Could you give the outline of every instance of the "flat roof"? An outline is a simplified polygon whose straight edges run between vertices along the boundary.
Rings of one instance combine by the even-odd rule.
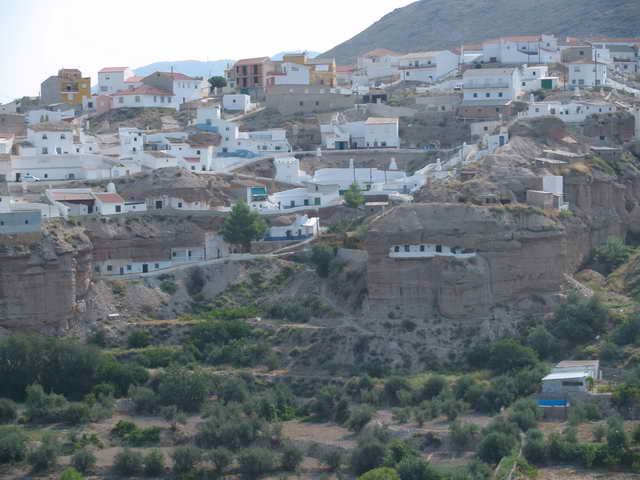
[[[396,117],[370,117],[366,120],[366,124],[385,124],[398,123],[398,118]]]
[[[590,376],[590,373],[585,371],[568,371],[564,372],[553,372],[543,378],[542,381],[562,380],[571,379],[585,378]]]

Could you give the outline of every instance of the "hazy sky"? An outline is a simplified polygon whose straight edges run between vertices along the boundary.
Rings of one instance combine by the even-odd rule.
[[[78,68],[95,79],[99,69],[105,66],[128,66],[135,68],[157,61],[233,59],[256,56],[269,56],[281,51],[303,49],[322,52],[350,38],[392,10],[408,4],[414,0],[323,0],[319,2],[304,0],[245,0],[241,2],[210,0],[0,0],[0,101],[6,101],[22,95],[37,95],[41,81],[62,67]]]

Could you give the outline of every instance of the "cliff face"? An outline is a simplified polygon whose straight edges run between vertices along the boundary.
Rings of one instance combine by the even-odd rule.
[[[64,232],[53,229],[45,229],[41,238],[16,237],[4,240],[0,250],[0,328],[16,331],[36,331],[49,334],[59,333],[69,328],[80,313],[86,309],[85,299],[89,289],[91,280],[91,242],[81,231],[74,229]]]
[[[569,254],[566,230],[561,223],[525,208],[506,209],[498,207],[492,208],[458,204],[417,204],[396,208],[373,224],[366,242],[369,259],[367,274],[368,292],[371,305],[381,302],[413,303],[449,318],[485,317],[495,305],[516,300],[520,297],[551,292],[560,284],[564,273],[571,270],[576,258]],[[477,252],[469,258],[443,257],[423,258],[391,258],[390,253],[393,245],[414,245],[428,244],[462,248]]]

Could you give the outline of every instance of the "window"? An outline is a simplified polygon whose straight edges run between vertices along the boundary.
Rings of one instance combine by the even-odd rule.
[[[61,134],[60,137],[61,140],[65,140],[66,139],[66,135],[65,134]]]
[[[485,92],[485,97],[488,98],[490,98],[490,94],[488,91],[486,94]]]
[[[420,252],[424,252],[425,251],[425,247],[424,245],[420,245]]]
[[[154,268],[157,269],[159,269],[160,266],[157,262],[155,265],[154,263]]]
[[[107,271],[110,272],[111,272],[113,268],[112,265],[107,265]]]
[[[299,101],[299,106],[303,106],[304,104],[304,102],[303,101]]]
[[[48,149],[47,147],[43,147],[42,150],[42,154],[46,154],[44,155],[48,154]]]
[[[27,219],[25,219],[24,223],[27,224],[29,224],[29,220]]]
[[[48,137],[45,133],[44,135],[43,133],[42,138],[44,140],[48,139]]]
[[[309,199],[304,199],[304,204],[305,206],[309,206]]]
[[[442,245],[436,245],[435,249],[437,253],[442,253]]]
[[[410,245],[404,245],[404,251],[406,252],[410,252]]]
[[[400,247],[398,246],[394,246],[394,252],[398,253],[400,251]]]
[[[43,178],[47,179],[48,178],[48,174],[46,172],[43,176]]]
[[[503,93],[501,92],[500,92],[497,94],[499,95],[497,96],[502,98],[503,97]]]
[[[315,101],[315,106],[319,106],[320,102],[319,101]]]
[[[473,98],[477,98],[478,97],[478,93],[473,93]]]
[[[118,97],[118,101],[120,104],[124,103],[124,97]]]
[[[116,213],[120,213],[121,211],[121,207],[120,205],[116,205],[115,207],[115,211]]]
[[[127,270],[130,271],[132,270],[132,266],[131,265],[127,265]]]

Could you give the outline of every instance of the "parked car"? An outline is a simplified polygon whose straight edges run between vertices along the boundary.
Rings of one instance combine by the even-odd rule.
[[[24,182],[39,182],[40,180],[40,178],[30,174],[26,174],[21,177],[21,181]]]

